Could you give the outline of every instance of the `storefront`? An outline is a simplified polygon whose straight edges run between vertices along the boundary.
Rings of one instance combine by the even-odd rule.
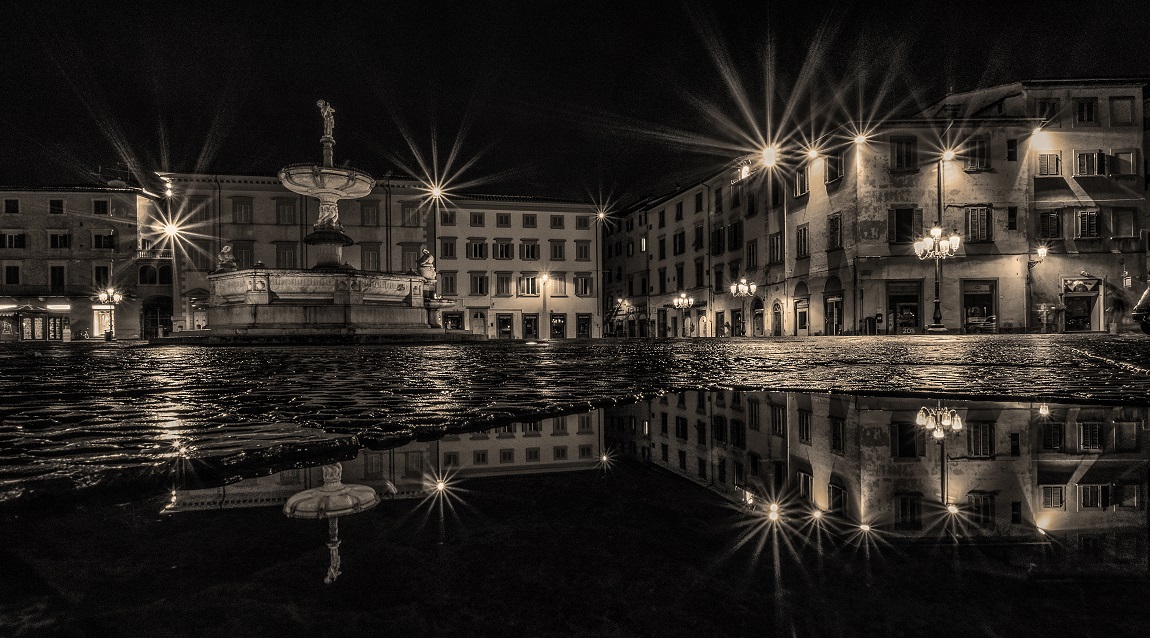
[[[922,280],[895,280],[886,282],[887,296],[888,331],[895,334],[917,334],[922,332]]]
[[[550,313],[550,339],[563,339],[567,337],[567,313]]]
[[[509,313],[498,313],[496,317],[497,339],[510,339],[514,338],[513,329],[514,315]]]
[[[1064,331],[1069,332],[1083,332],[1104,330],[1103,315],[1102,282],[1101,278],[1083,277],[1062,278],[1062,294],[1064,310]]]
[[[963,324],[962,328],[964,333],[993,333],[999,331],[997,301],[997,281],[991,280],[963,280],[962,285],[962,310]]]
[[[0,341],[71,341],[72,337],[69,312],[70,304],[48,304],[44,306],[27,305],[10,307],[0,311]]]

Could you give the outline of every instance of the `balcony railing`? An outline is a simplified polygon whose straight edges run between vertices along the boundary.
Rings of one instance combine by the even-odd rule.
[[[173,255],[172,249],[143,249],[137,250],[137,259],[171,259]]]

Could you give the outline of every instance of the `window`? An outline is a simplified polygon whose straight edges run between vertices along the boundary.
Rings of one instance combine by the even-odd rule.
[[[683,203],[684,202],[680,201],[675,204],[675,215],[674,217],[675,221],[682,221],[684,217]]]
[[[914,208],[893,208],[888,211],[888,243],[912,243],[918,240],[923,234],[922,210]]]
[[[116,248],[115,236],[112,231],[98,231],[93,233],[92,249],[113,250]]]
[[[891,137],[891,170],[900,171],[918,170],[917,149],[917,139],[914,137]]]
[[[493,259],[506,260],[514,258],[514,247],[511,239],[496,239],[494,243],[493,254]]]
[[[1021,501],[1011,501],[1011,524],[1022,524],[1022,505]]]
[[[573,277],[574,294],[577,296],[590,296],[594,295],[593,280],[590,275],[578,274]]]
[[[296,214],[296,203],[294,199],[276,199],[276,223],[280,225],[293,225],[297,223]]]
[[[561,215],[550,215],[550,229],[564,229],[564,217]]]
[[[443,237],[440,241],[440,252],[439,259],[456,259],[456,238],[452,237]]]
[[[496,226],[498,227],[507,228],[511,227],[511,213],[496,213]]]
[[[686,251],[685,240],[685,230],[681,230],[672,235],[672,255],[678,255],[682,254]]]
[[[1051,422],[1043,425],[1042,432],[1042,450],[1056,451],[1061,449],[1064,441],[1064,425],[1061,423],[1055,423]]]
[[[1008,230],[1018,230],[1018,206],[1008,206],[1007,213],[1008,213],[1007,226]]]
[[[233,197],[232,202],[233,224],[249,224],[253,223],[253,200],[249,197]]]
[[[590,228],[590,217],[585,215],[581,216],[576,216],[576,230],[586,230]]]
[[[699,479],[705,480],[707,477],[707,463],[705,459],[697,457],[697,474]]]
[[[107,216],[111,214],[110,205],[109,200],[103,199],[96,200],[93,200],[93,215]]]
[[[1043,98],[1036,100],[1036,113],[1038,117],[1048,120],[1052,120],[1058,117],[1060,107],[1060,103],[1058,99],[1050,98]]]
[[[1134,124],[1134,98],[1127,96],[1110,98],[1110,126],[1129,125]]]
[[[362,226],[372,227],[379,226],[379,206],[377,201],[362,201],[360,204],[360,221]]]
[[[591,241],[577,240],[575,242],[576,251],[576,255],[575,259],[578,261],[591,261]]]
[[[525,213],[523,216],[522,222],[523,228],[537,228],[537,214]]]
[[[18,265],[4,265],[4,284],[17,285],[21,283],[21,267]]]
[[[754,216],[757,212],[757,204],[755,195],[754,191],[747,194],[747,203],[746,207],[745,214],[748,217]]]
[[[846,491],[841,485],[831,484],[828,487],[828,512],[834,514],[845,515],[846,511],[847,497]]]
[[[845,452],[845,423],[843,419],[835,418],[830,418],[830,446],[832,452],[842,454]]]
[[[994,455],[994,423],[990,422],[973,422],[968,424],[968,452],[971,457],[990,457]]]
[[[714,194],[714,213],[721,213],[723,210],[723,192],[722,187],[716,187]]]
[[[798,410],[798,434],[799,442],[807,445],[811,445],[812,425],[812,413],[805,410]]]
[[[1012,138],[1006,140],[1006,161],[1017,161],[1018,153],[1018,146],[1017,139]]]
[[[553,459],[557,461],[566,460],[568,458],[566,446],[554,446],[553,451]]]
[[[809,181],[808,177],[809,171],[809,164],[805,163],[799,167],[795,174],[794,181],[794,193],[795,197],[800,197],[809,194]]]
[[[1135,237],[1138,233],[1135,225],[1136,213],[1136,209],[1122,208],[1117,208],[1113,210],[1113,237]]]
[[[657,255],[659,260],[666,260],[666,237],[659,237],[657,241]]]
[[[988,242],[992,240],[991,208],[983,206],[966,207],[965,211],[966,225],[966,234],[965,241],[970,242]]]
[[[1061,162],[1059,153],[1041,153],[1037,155],[1038,163],[1038,176],[1056,176],[1061,175]]]
[[[741,186],[737,188],[733,186],[731,190],[731,205],[732,209],[741,206],[741,193],[742,191]]]
[[[895,525],[896,529],[916,530],[921,528],[921,496],[917,495],[898,495],[896,498]]]
[[[913,458],[925,455],[925,439],[923,430],[917,427],[912,423],[899,423],[890,425],[890,434],[891,454],[892,458]]]
[[[520,259],[532,261],[539,259],[539,243],[535,240],[524,240],[520,245]]]
[[[567,435],[567,423],[566,416],[560,416],[552,419],[552,423],[553,435]]]
[[[746,449],[746,423],[740,419],[730,419],[730,443],[737,448]]]
[[[989,143],[987,139],[974,139],[969,141],[966,150],[966,170],[971,171],[976,171],[987,170],[990,168]]]
[[[663,210],[658,211],[657,220],[658,218],[658,228],[664,228],[666,224],[666,220],[665,209],[661,209]]]
[[[703,421],[700,420],[696,422],[696,443],[701,446],[707,444],[707,424]],[[723,440],[717,433],[716,429],[716,440]],[[717,419],[722,417],[712,417]]]
[[[720,293],[725,289],[724,280],[724,269],[722,265],[718,265],[713,268],[714,284],[714,291]]]
[[[407,227],[417,227],[421,226],[421,213],[418,203],[409,202],[402,204],[401,208],[402,222],[402,226]]]
[[[1102,508],[1102,498],[1103,486],[1099,485],[1079,485],[1080,503],[1080,508]]]
[[[800,499],[807,501],[812,501],[813,483],[813,476],[804,472],[798,472],[798,489]]]
[[[526,462],[539,462],[541,457],[540,452],[540,448],[527,448],[525,451]]]
[[[1064,486],[1048,486],[1041,486],[1042,494],[1042,507],[1046,509],[1060,509],[1064,507]]]
[[[49,247],[55,249],[67,249],[71,247],[71,235],[67,233],[53,233],[49,235]]]
[[[473,465],[486,465],[488,462],[488,455],[486,450],[474,450],[473,453]]]
[[[593,433],[593,423],[591,414],[586,413],[578,415],[578,433]]]
[[[1055,210],[1053,211],[1043,211],[1039,212],[1039,223],[1038,234],[1040,238],[1047,239],[1062,238],[1061,223],[1061,211]]]
[[[440,213],[440,222],[441,226],[456,226],[456,211],[444,209]]]
[[[756,431],[760,431],[760,413],[761,405],[759,401],[751,399],[747,400],[747,422],[751,430]]]
[[[1098,151],[1084,151],[1086,152],[1075,151],[1076,171],[1075,176],[1092,176],[1104,174],[1105,155]]]
[[[523,424],[523,431],[525,435],[533,436],[537,436],[541,435],[542,429],[542,423],[538,421]]]
[[[769,238],[769,259],[768,263],[773,264],[783,263],[783,248],[782,233],[772,233]]]
[[[711,236],[711,255],[721,255],[725,250],[726,245],[725,240],[726,234],[725,227],[720,226],[712,229]]]
[[[518,280],[518,294],[522,296],[535,296],[539,295],[538,277],[534,274],[520,276]]]
[[[469,239],[466,245],[466,255],[468,259],[487,259],[487,245],[484,239],[474,239]]]
[[[695,282],[694,287],[703,287],[705,284],[705,272],[704,263],[701,259],[695,260]]]
[[[694,212],[698,213],[703,211],[703,193],[700,191],[695,194],[694,201]]]
[[[93,283],[96,288],[106,288],[110,283],[110,267],[103,265],[94,265],[92,270],[93,278]]]
[[[995,508],[994,495],[992,494],[977,492],[968,493],[968,515],[971,522],[975,525],[985,528],[990,528],[994,527],[995,517]]]
[[[550,259],[554,261],[560,261],[565,260],[565,240],[550,240]]]
[[[1076,238],[1083,239],[1094,239],[1100,237],[1099,216],[1097,210],[1078,210],[1075,215],[1076,225]]]
[[[567,295],[566,286],[566,274],[562,272],[554,272],[547,282],[548,294],[552,296],[562,297]]]
[[[770,411],[771,413],[771,430],[773,435],[786,437],[786,425],[787,411],[785,405],[771,405]]]
[[[49,199],[49,214],[64,214],[65,211],[64,206],[64,200],[60,199]]]
[[[1102,423],[1080,423],[1080,429],[1079,446],[1081,450],[1102,451]]]
[[[485,213],[481,212],[471,212],[469,216],[470,224],[471,227],[485,227]]]
[[[1097,99],[1093,98],[1081,98],[1076,101],[1076,124],[1098,124],[1097,111]]]
[[[507,448],[499,450],[499,462],[502,464],[510,463],[514,463],[515,458],[514,449],[512,448]]]
[[[496,275],[496,296],[511,296],[511,286],[512,274],[508,272],[498,272]]]
[[[756,238],[746,242],[746,255],[747,269],[750,270],[758,268],[757,242]]]
[[[578,459],[590,459],[594,457],[593,448],[590,444],[578,445]]]
[[[1137,171],[1135,161],[1135,151],[1131,150],[1117,150],[1111,156],[1107,167],[1109,175],[1118,176],[1132,176],[1137,175]]]
[[[457,295],[457,287],[456,272],[439,271],[439,279],[440,293],[446,295]]]
[[[840,212],[827,217],[827,250],[833,250],[842,248],[842,220]]]
[[[795,233],[795,255],[796,259],[802,259],[811,255],[811,249],[810,232],[810,226],[804,224],[799,226]]]
[[[844,159],[842,154],[827,155],[824,159],[825,179],[825,183],[829,184],[843,178],[843,169]]]
[[[727,249],[730,251],[741,251],[743,242],[743,221],[735,221],[728,226],[727,239]]]
[[[485,273],[470,273],[470,286],[469,293],[472,295],[488,295],[488,275]]]
[[[282,269],[293,269],[297,267],[296,259],[297,251],[297,246],[296,242],[275,242],[276,254],[276,267]]]

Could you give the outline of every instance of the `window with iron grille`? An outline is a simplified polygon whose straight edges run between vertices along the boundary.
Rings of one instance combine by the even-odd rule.
[[[992,241],[991,208],[984,206],[965,207],[966,229],[966,237],[964,238],[966,242],[987,242]]]

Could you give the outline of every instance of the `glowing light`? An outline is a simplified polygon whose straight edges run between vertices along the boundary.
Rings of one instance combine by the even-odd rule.
[[[860,531],[865,532],[870,532],[872,527],[868,524],[863,524],[859,525],[859,527]]]
[[[1036,528],[1038,532],[1042,535],[1046,535],[1047,534],[1045,530],[1041,528]]]
[[[817,159],[820,154],[819,150],[816,148],[810,148],[807,153],[807,157],[812,160]]]
[[[779,510],[779,506],[775,503],[771,503],[769,506],[769,510],[772,512],[776,512],[776,514]]]
[[[823,518],[823,514],[822,510],[817,509],[813,511],[812,510],[811,517],[817,520]]]
[[[860,134],[855,136],[853,140],[856,145],[860,145],[866,143],[868,138],[864,134]]]
[[[1043,131],[1044,130],[1040,127],[1035,127],[1032,132],[1032,135],[1038,135],[1042,133]]]
[[[47,310],[62,311],[66,311],[71,309],[70,304],[47,304],[46,306]]]
[[[771,511],[768,515],[769,520],[773,522],[777,522],[779,515],[777,511]]]
[[[172,189],[170,185],[165,188],[165,197],[169,198],[173,197],[174,194]]]
[[[1040,416],[1047,417],[1050,415],[1050,409],[1047,403],[1042,403],[1039,408],[1039,412]]]
[[[1051,150],[1052,146],[1051,137],[1051,133],[1039,129],[1035,129],[1030,141],[1031,148],[1037,150]]]
[[[1040,260],[1044,259],[1048,254],[1048,247],[1044,245],[1037,247],[1037,255]]]
[[[778,149],[773,146],[767,146],[762,151],[762,159],[764,166],[771,167],[777,163],[778,155]]]
[[[430,194],[434,199],[439,199],[443,197],[443,191],[439,186],[435,186],[430,189]]]
[[[445,481],[441,480],[436,482],[435,486],[436,492],[442,492],[446,489],[446,485]]]
[[[957,506],[954,504],[950,504],[948,505],[947,506],[947,510],[949,514],[953,515],[957,514],[959,510]]]
[[[955,151],[951,149],[948,149],[943,152],[942,157],[943,161],[951,161],[955,159],[956,155]]]
[[[167,237],[171,238],[176,237],[180,234],[181,230],[177,225],[168,223],[163,228],[163,234]]]

